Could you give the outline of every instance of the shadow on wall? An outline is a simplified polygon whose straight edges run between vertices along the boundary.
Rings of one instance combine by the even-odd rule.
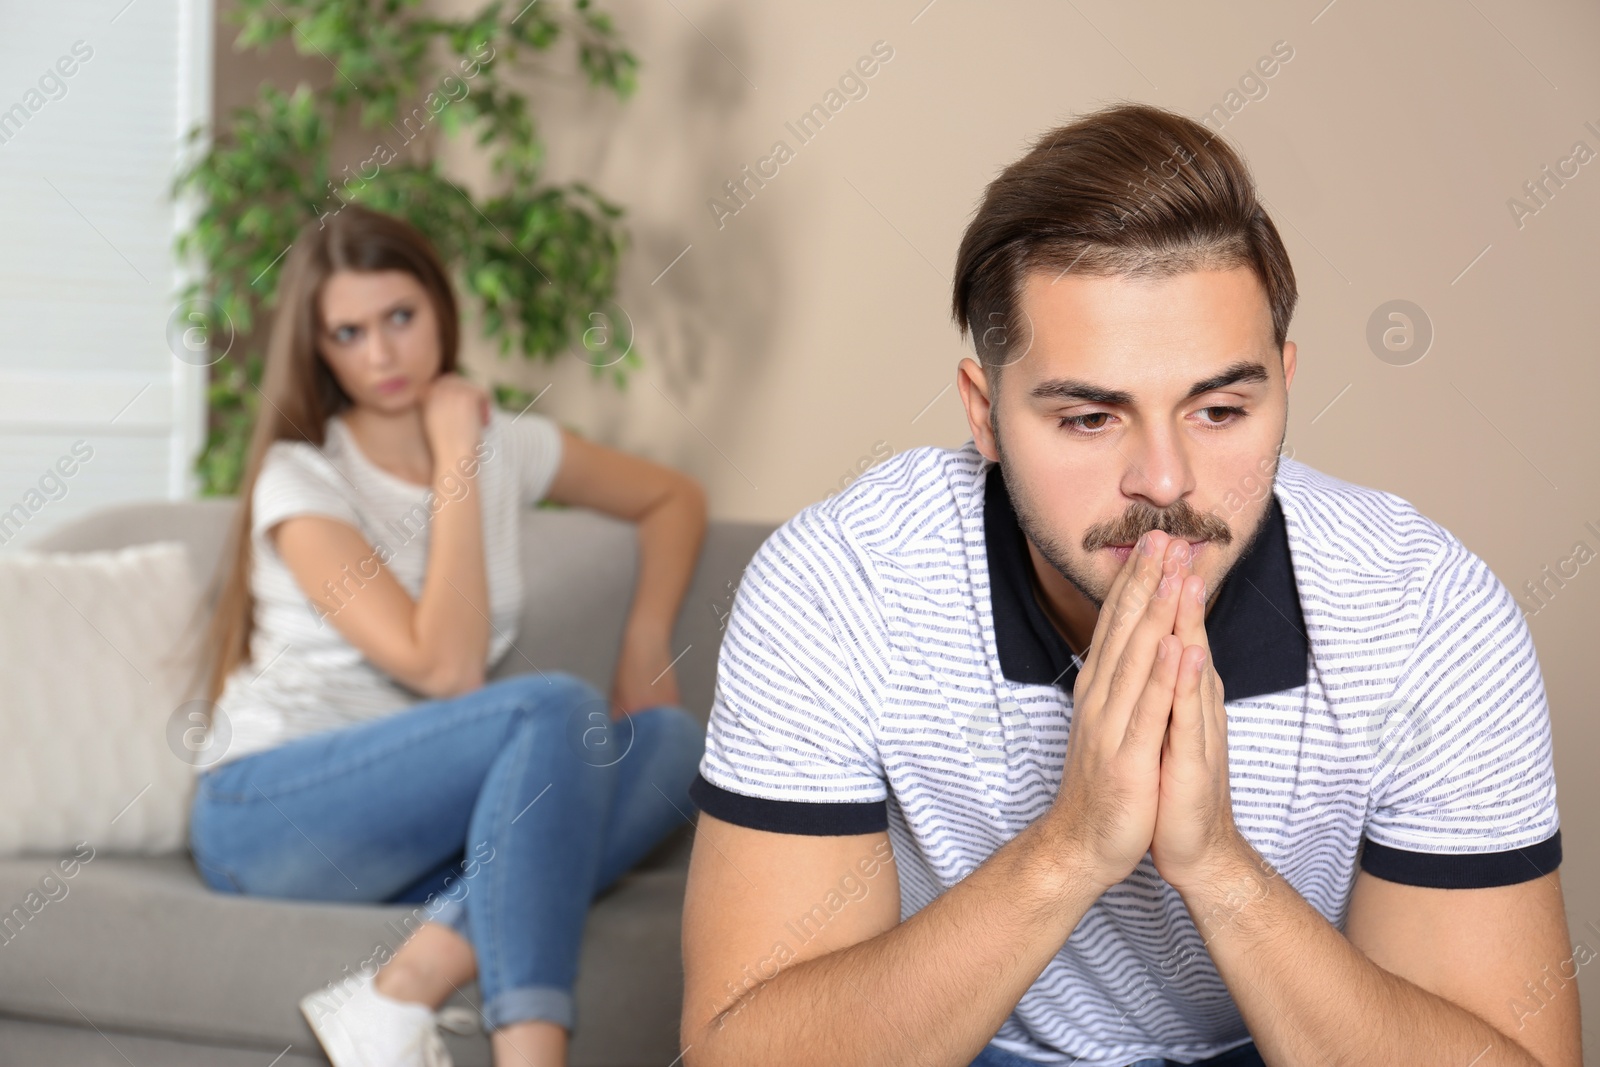
[[[751,72],[749,11],[727,6],[696,21],[716,47],[669,11],[623,21],[619,30],[643,57],[640,88],[633,101],[596,109],[593,119],[613,126],[590,172],[606,173],[606,159],[621,137],[631,138],[624,156],[658,162],[672,193],[652,209],[621,194],[631,239],[617,298],[632,318],[644,367],[627,388],[653,400],[653,383],[682,414],[666,413],[664,426],[684,417],[692,423],[662,436],[673,443],[655,458],[680,469],[709,471],[729,462],[756,485],[761,479],[728,446],[745,435],[744,421],[754,416],[737,402],[762,375],[771,356],[783,289],[778,211],[784,206],[775,196],[721,231],[704,205],[727,181],[728,161],[748,155],[754,146],[732,141],[729,132],[755,91],[742,72]],[[624,441],[639,409],[608,400],[592,427],[597,438]],[[670,51],[682,53],[672,62],[650,58]],[[664,81],[667,70],[682,70],[681,81]],[[645,113],[630,116],[629,110],[644,105]]]

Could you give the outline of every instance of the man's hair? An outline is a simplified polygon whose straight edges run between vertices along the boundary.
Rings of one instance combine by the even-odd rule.
[[[1297,297],[1293,270],[1277,230],[1258,200],[1249,170],[1237,154],[1212,131],[1194,120],[1150,104],[1126,103],[1103,108],[1041,135],[1027,153],[991,182],[958,250],[951,311],[964,338],[970,333],[994,401],[1002,367],[1021,358],[1034,341],[1019,306],[1025,280],[1032,272],[1075,273],[1096,276],[1161,277],[1198,270],[1250,267],[1263,284],[1271,311],[1275,342],[1281,354]]]

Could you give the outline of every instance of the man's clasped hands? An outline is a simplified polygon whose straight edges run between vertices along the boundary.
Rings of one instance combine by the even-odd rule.
[[[1091,643],[1073,687],[1073,715],[1058,806],[1069,808],[1089,874],[1107,888],[1126,878],[1148,850],[1161,877],[1179,891],[1204,883],[1249,860],[1249,847],[1237,830],[1232,816],[1223,685],[1214,667],[1205,624],[1205,579],[1195,573],[1189,543],[1158,530],[1146,533],[1126,559],[1102,605]]]

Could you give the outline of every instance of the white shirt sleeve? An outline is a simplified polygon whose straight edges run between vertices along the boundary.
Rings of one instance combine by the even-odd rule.
[[[496,417],[500,427],[500,440],[515,472],[519,504],[524,507],[533,507],[545,498],[559,471],[563,453],[563,444],[559,426],[553,419],[528,410],[513,416],[495,407]]]
[[[721,648],[701,775],[710,784],[743,796],[811,804],[869,804],[886,800],[888,791],[877,743],[873,711],[862,690],[856,633],[877,618],[851,547],[823,520],[808,510],[777,529],[756,552],[738,585]]]
[[[302,514],[317,514],[345,521],[359,530],[361,526],[359,515],[351,500],[353,490],[332,466],[318,454],[313,446],[304,442],[278,441],[269,446],[253,489],[251,523],[252,534],[259,534],[286,518]]]
[[[1370,840],[1392,848],[1447,857],[1466,857],[1525,848],[1551,839],[1559,827],[1550,719],[1542,675],[1529,630],[1515,599],[1483,560],[1446,532],[1447,543],[1422,591],[1420,630],[1383,724],[1368,731],[1380,759],[1365,833]],[[1524,880],[1546,873],[1528,863]]]

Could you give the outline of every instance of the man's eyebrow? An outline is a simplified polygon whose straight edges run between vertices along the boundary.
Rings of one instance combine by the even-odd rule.
[[[1076,400],[1113,405],[1130,406],[1136,401],[1132,393],[1123,390],[1109,389],[1082,380],[1059,378],[1042,381],[1029,390],[1028,395],[1032,399]],[[1236,384],[1270,381],[1270,375],[1263,363],[1240,359],[1217,374],[1194,383],[1184,399],[1188,399]]]

